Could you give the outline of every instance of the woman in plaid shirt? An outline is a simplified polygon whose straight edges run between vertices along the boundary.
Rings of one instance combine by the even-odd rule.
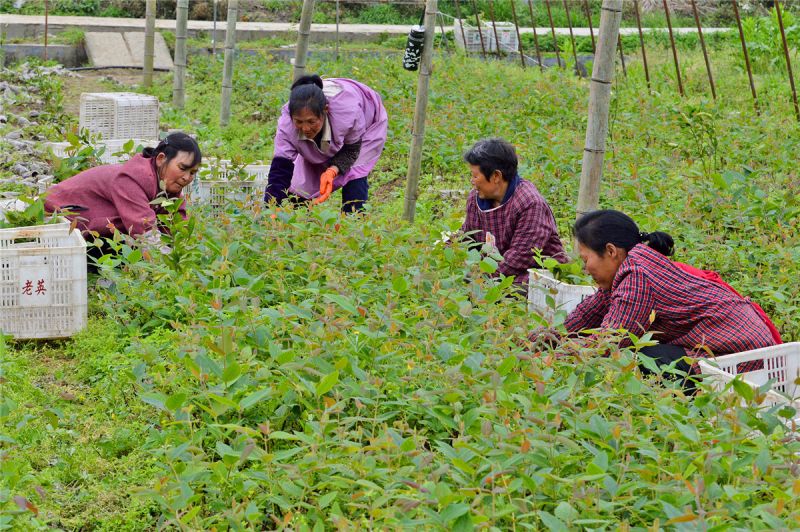
[[[761,315],[750,301],[723,284],[689,273],[686,269],[701,272],[671,261],[667,257],[673,253],[673,239],[664,232],[641,233],[633,220],[623,213],[613,210],[598,210],[586,214],[577,221],[573,230],[585,268],[599,286],[597,293],[583,301],[565,320],[568,332],[575,333],[588,329],[625,330],[639,336],[650,330],[661,344],[642,349],[643,353],[655,359],[659,365],[667,365],[686,356],[722,355],[770,346],[780,342],[772,333],[766,317]],[[763,367],[762,361],[756,361],[739,371],[749,371]],[[690,366],[681,360],[676,367],[684,371],[690,371]],[[622,347],[630,345],[630,339],[624,338],[621,342]]]

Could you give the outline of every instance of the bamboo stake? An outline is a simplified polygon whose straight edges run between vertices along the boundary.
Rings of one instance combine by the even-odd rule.
[[[445,51],[448,51],[448,41],[445,30],[444,25],[444,16],[436,14],[439,24],[441,32],[441,36],[440,47],[443,45]],[[455,42],[454,45],[455,47]]]
[[[577,58],[576,45],[574,37],[573,30],[568,2],[568,0],[563,0],[563,4],[565,9],[568,25],[572,50],[576,72],[580,75],[580,71],[578,67],[578,62]]]
[[[615,63],[615,50],[618,37],[622,11],[622,0],[603,0],[600,23],[597,51],[593,65],[590,87],[590,97],[587,128],[577,208],[577,217],[598,208],[600,185],[602,176],[606,138],[608,133],[609,106]]]
[[[541,71],[543,72],[544,66],[542,61],[539,43],[537,31],[534,16],[533,9],[532,0],[528,0],[528,4],[532,28],[534,37],[534,41],[537,58],[539,65]]]
[[[739,13],[737,0],[732,0],[736,20],[745,61],[751,92],[753,99],[756,112],[760,114],[757,95],[752,72],[748,51]]]
[[[702,28],[695,0],[691,0],[694,17],[698,31],[698,34],[702,50],[707,71],[708,76],[713,99],[716,100],[716,92],[714,80],[708,55],[702,31]]]
[[[44,37],[44,60],[47,61],[48,59],[48,43],[49,21],[49,5],[48,0],[44,1],[45,14]]]
[[[336,33],[335,56],[335,60],[338,61],[339,59],[339,52],[340,30],[340,4],[339,0],[336,0]]]
[[[550,5],[549,0],[544,0],[545,5],[547,10],[551,31],[558,65],[562,67],[560,58],[558,41],[556,35]]]
[[[520,58],[522,64],[522,68],[525,69],[526,68],[526,64],[523,46],[522,41],[520,36],[518,19],[516,10],[515,5],[515,0],[512,0],[511,3],[512,12],[518,43]]]
[[[484,40],[483,33],[479,16],[475,0],[472,0],[472,4],[474,15],[475,13],[477,27],[481,45],[482,52],[482,56],[485,60],[486,56],[486,50]]]
[[[499,39],[497,31],[494,13],[493,0],[488,0],[489,11],[496,45],[496,52],[498,57],[502,55],[501,50]]]
[[[596,44],[593,29],[591,10],[589,5],[588,0],[583,0],[583,4],[589,27],[592,45],[593,54],[596,50]]]
[[[304,75],[306,63],[309,37],[314,7],[314,0],[304,0],[298,32],[298,38],[294,63],[294,68],[293,79],[295,81]]]
[[[465,53],[468,51],[468,47],[466,39],[466,35],[464,29],[462,15],[461,13],[459,0],[455,0],[456,13],[458,20],[461,32]]]
[[[678,57],[674,39],[670,16],[670,13],[667,0],[663,0],[663,6],[665,10],[666,17],[671,45],[672,53],[676,70],[678,87],[680,95],[684,97],[684,92]]]
[[[634,5],[638,31],[642,54],[643,64],[644,67],[647,85],[649,91],[651,88],[650,79],[646,53],[645,46],[642,29],[639,8],[639,0],[634,0]]]
[[[213,0],[213,19],[212,42],[212,55],[216,58],[216,49],[217,29],[218,7],[218,0]]]
[[[231,105],[231,98],[233,87],[233,75],[235,58],[236,32],[236,28],[238,17],[238,0],[228,0],[228,2],[224,62],[221,100],[220,123],[221,127],[226,127],[230,123]]]
[[[154,42],[155,28],[156,0],[146,0],[146,12],[145,17],[146,21],[145,28],[144,52],[143,71],[143,86],[148,87],[152,86],[154,58]]]
[[[427,0],[424,20],[425,32],[423,51],[417,89],[412,136],[412,142],[409,157],[406,188],[403,217],[408,222],[414,221],[420,171],[425,129],[426,112],[428,100],[428,92],[432,68],[433,34],[435,27],[435,19],[437,11],[437,0]]]
[[[791,90],[793,103],[797,120],[800,121],[800,106],[799,106],[790,57],[790,54],[785,33],[783,19],[780,7],[780,0],[775,0],[775,7],[780,29],[787,68]]]
[[[622,36],[618,35],[618,46],[621,62],[621,64],[623,72],[625,78],[627,78],[627,72],[624,55],[622,44],[621,37]]]
[[[183,109],[185,102],[185,74],[187,62],[186,57],[186,44],[187,30],[188,8],[189,0],[178,0],[176,10],[176,30],[174,71],[173,80],[173,106],[179,109]]]

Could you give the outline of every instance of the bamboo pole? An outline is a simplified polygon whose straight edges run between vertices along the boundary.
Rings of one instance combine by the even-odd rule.
[[[583,156],[580,186],[577,207],[577,217],[598,208],[600,185],[603,169],[605,146],[608,129],[609,106],[615,63],[615,50],[618,39],[622,10],[623,0],[603,0],[599,31],[597,51],[593,65],[590,87],[590,96],[585,146]]]
[[[336,0],[336,33],[335,56],[335,60],[338,61],[339,59],[340,34],[340,4],[339,0]]]
[[[235,58],[236,32],[236,28],[238,17],[238,0],[228,0],[224,61],[220,117],[220,125],[225,127],[230,123],[231,105],[231,98],[233,87],[233,75]]]
[[[421,164],[429,86],[432,69],[433,35],[435,28],[435,19],[437,11],[437,0],[426,0],[426,5],[424,22],[425,30],[424,44],[417,89],[411,145],[409,159],[403,217],[407,222],[414,222],[416,203],[418,195],[418,185],[421,169]]]
[[[570,12],[568,4],[568,0],[563,0],[563,4],[564,6],[568,24],[570,39],[574,61],[575,68],[576,72],[580,75],[580,71],[578,65],[576,46],[573,31]]]
[[[790,57],[790,54],[785,33],[783,19],[780,7],[780,0],[775,0],[775,7],[781,35],[786,62],[795,113],[798,121],[800,121],[800,106],[798,105],[798,101]]]
[[[295,81],[304,75],[307,57],[308,44],[314,7],[314,0],[304,0],[303,4],[298,32],[298,39],[297,43],[294,63],[293,78]]]
[[[49,4],[48,0],[44,0],[45,17],[44,32],[44,60],[47,61],[48,59],[48,43],[49,21]]]
[[[589,5],[588,0],[583,0],[583,4],[588,23],[592,45],[592,52],[594,53],[596,50],[596,45],[594,33],[592,20],[591,9]]]
[[[173,106],[179,109],[183,109],[185,102],[185,82],[186,58],[186,44],[187,30],[188,8],[189,0],[178,0],[176,8],[176,30],[174,71],[173,80]]]
[[[541,71],[543,72],[544,66],[542,62],[541,54],[538,37],[534,16],[533,9],[532,0],[528,0],[528,4],[532,28],[534,37],[534,41],[537,59]]]
[[[667,0],[663,0],[663,5],[665,12],[671,46],[675,66],[676,70],[677,80],[680,95],[684,97],[684,92],[679,62],[674,39],[669,8]]]
[[[738,4],[737,0],[732,0],[736,20],[745,61],[751,92],[753,99],[756,112],[760,115],[760,112],[756,90],[752,73],[751,65],[748,51],[738,8]]]
[[[517,38],[520,58],[523,70],[526,68],[526,64],[523,46],[519,30],[519,24],[516,10],[515,5],[515,0],[511,1],[512,14]]]
[[[475,14],[478,33],[481,45],[482,52],[482,56],[485,60],[486,56],[486,51],[482,29],[480,19],[478,12],[477,7],[475,0],[472,0],[472,5],[474,14]]]
[[[639,9],[639,0],[634,0],[635,16],[636,18],[638,31],[642,54],[643,63],[648,90],[650,90],[651,86],[644,40]]]
[[[464,29],[462,17],[459,0],[455,0],[456,13],[458,20],[461,32],[465,53],[468,51],[468,47],[466,39],[466,35]]]
[[[627,78],[627,70],[624,55],[621,38],[621,37],[618,33],[618,46],[621,62],[622,69],[624,77]]]
[[[558,66],[561,67],[561,63],[559,49],[558,41],[556,35],[550,5],[549,0],[544,0],[549,20],[550,27],[553,40],[554,44],[555,52]]]
[[[156,13],[156,0],[146,0],[145,29],[144,50],[143,73],[143,86],[148,87],[152,85],[153,74],[154,54],[155,17]]]
[[[705,62],[708,77],[713,99],[716,100],[716,90],[709,58],[702,31],[702,28],[695,0],[691,0],[692,9],[698,32],[698,34]]]
[[[212,42],[212,55],[216,58],[216,48],[217,30],[218,8],[218,0],[213,0],[213,19]]]
[[[497,30],[495,19],[494,12],[493,0],[488,0],[489,11],[493,30],[495,40],[496,48],[496,52],[498,57],[502,55],[502,52],[498,35]]]

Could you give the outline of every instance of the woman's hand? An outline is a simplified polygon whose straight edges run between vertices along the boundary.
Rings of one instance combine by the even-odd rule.
[[[316,205],[325,202],[330,196],[333,190],[333,183],[335,178],[338,174],[338,168],[335,166],[331,166],[320,175],[320,196],[313,200],[313,204]]]

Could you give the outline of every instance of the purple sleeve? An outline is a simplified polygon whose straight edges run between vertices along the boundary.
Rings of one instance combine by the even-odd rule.
[[[355,110],[352,123],[345,133],[343,143],[346,144],[354,144],[363,140],[366,130],[366,126],[363,108]]]
[[[588,329],[595,329],[600,327],[609,308],[611,297],[610,290],[599,289],[596,293],[583,300],[567,317],[564,323],[567,330],[572,333],[576,333]]]
[[[150,203],[150,199],[145,191],[136,179],[125,173],[120,173],[113,181],[111,191],[111,199],[125,228],[130,235],[135,236],[152,230],[156,222],[156,213]]]
[[[521,212],[515,223],[514,232],[510,246],[503,255],[503,259],[498,268],[498,272],[507,276],[520,274],[535,266],[534,256],[532,248],[545,249],[551,236],[556,230],[549,210],[546,205],[537,202],[531,205]]]
[[[297,148],[294,143],[295,130],[288,112],[288,105],[283,107],[278,123],[274,142],[274,158],[283,158],[294,161],[298,154]]]

